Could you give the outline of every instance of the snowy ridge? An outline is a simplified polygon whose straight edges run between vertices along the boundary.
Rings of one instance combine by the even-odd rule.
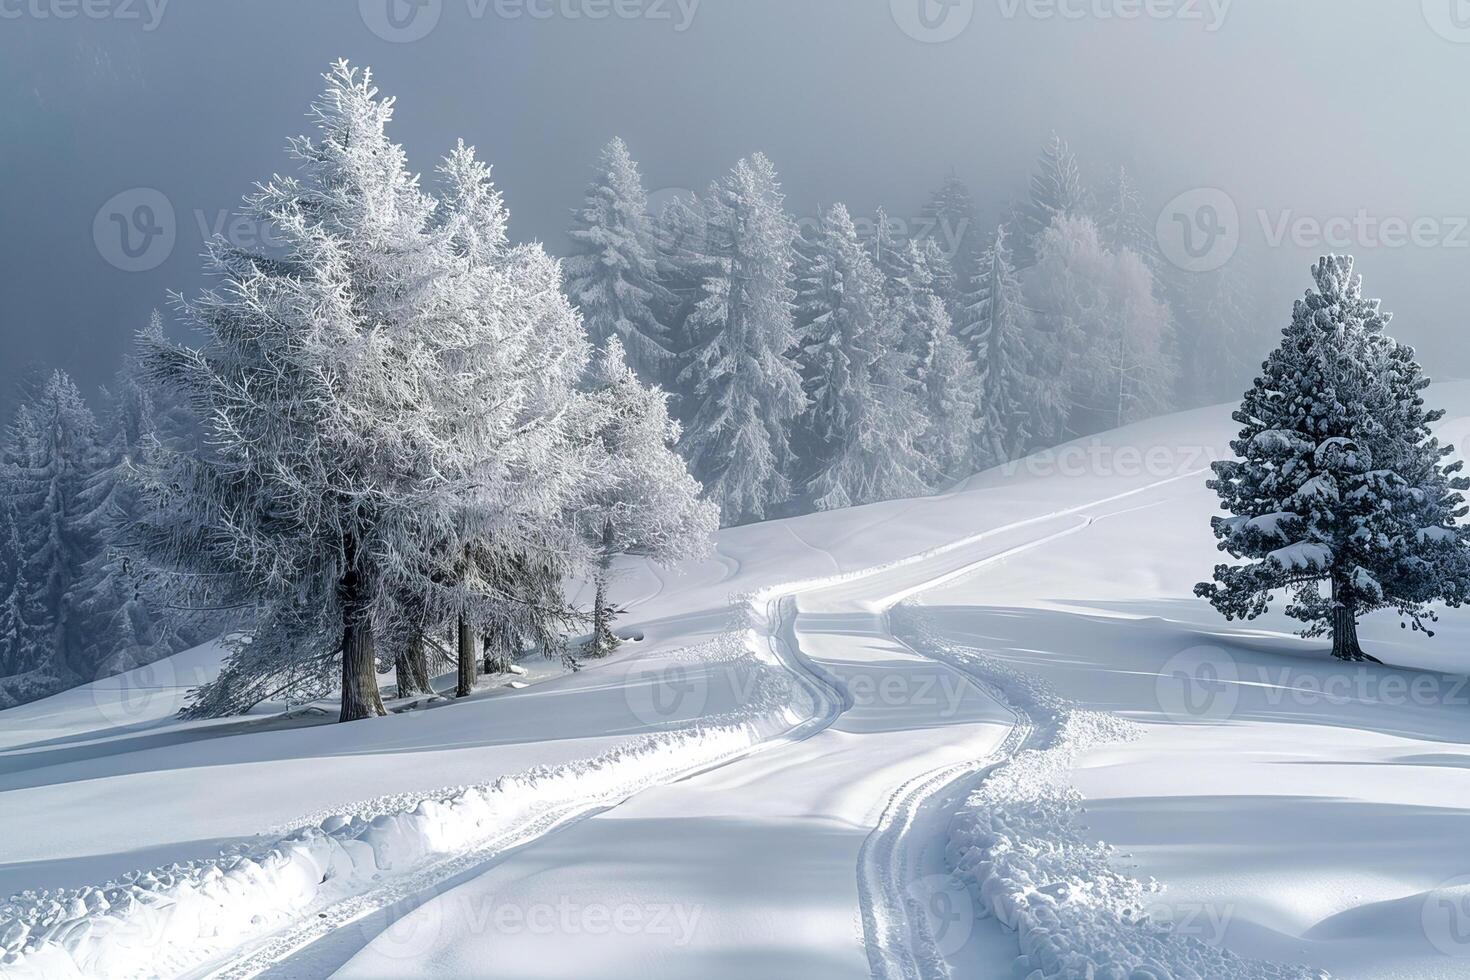
[[[1328,974],[1298,966],[1247,960],[1152,920],[1146,912],[1146,896],[1163,890],[1158,882],[1137,880],[1113,867],[1113,847],[1089,838],[1081,822],[1083,797],[1069,784],[1068,774],[1080,754],[1092,747],[1137,738],[1141,728],[1105,713],[1075,709],[1042,684],[975,649],[947,643],[928,628],[916,607],[906,604],[894,610],[893,623],[907,642],[934,658],[962,667],[973,676],[986,678],[1012,708],[1030,718],[1031,731],[1022,747],[981,782],[952,821],[945,853],[952,871],[970,892],[980,915],[991,915],[1017,935],[1021,950],[1016,973],[1030,980],[1067,980],[1079,977],[1144,980],[1324,980]]]
[[[384,903],[361,901],[382,890],[386,904],[400,897],[394,881],[420,889],[441,875],[461,870],[466,857],[483,861],[524,835],[515,832],[529,824],[542,832],[576,815],[614,804],[645,787],[671,781],[738,756],[809,718],[815,710],[811,691],[784,678],[789,667],[760,655],[747,615],[739,614],[727,632],[686,652],[691,659],[728,663],[753,672],[749,698],[738,715],[711,716],[684,728],[644,735],[595,757],[554,767],[543,767],[419,799],[388,797],[362,802],[261,845],[240,845],[219,857],[131,874],[102,886],[17,894],[0,909],[0,976],[20,978],[98,978],[102,980],[179,975],[300,923],[308,941],[319,921],[338,926]],[[346,918],[332,909],[339,904],[351,909]]]

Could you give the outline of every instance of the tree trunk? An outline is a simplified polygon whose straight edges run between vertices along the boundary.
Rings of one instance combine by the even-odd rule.
[[[473,693],[477,677],[478,660],[476,653],[473,633],[467,620],[462,616],[458,622],[457,640],[458,670],[458,680],[455,697],[465,697]]]
[[[612,522],[608,521],[604,527],[601,553],[595,577],[595,594],[592,638],[588,653],[592,657],[604,657],[615,651],[620,642],[610,627],[614,612],[609,605],[607,594],[608,576],[612,560],[613,534]]]
[[[342,645],[342,683],[339,722],[347,722],[386,714],[377,685],[376,659],[371,625],[366,612],[366,587],[361,573],[354,567],[354,548],[347,548],[348,569],[339,586],[343,611],[344,627]]]
[[[416,636],[405,649],[399,651],[395,659],[395,677],[397,685],[397,696],[400,698],[434,693],[429,681],[426,651],[422,638]]]
[[[484,673],[489,674],[508,674],[511,660],[509,638],[503,630],[494,634],[486,635],[483,640]]]
[[[1350,596],[1345,596],[1346,589],[1335,579],[1333,585],[1332,654],[1336,659],[1349,662],[1362,662],[1370,660],[1360,646],[1357,628],[1357,612],[1355,603]]]

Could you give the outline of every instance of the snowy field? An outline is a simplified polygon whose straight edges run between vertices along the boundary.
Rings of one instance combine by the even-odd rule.
[[[616,585],[630,641],[611,659],[574,674],[530,663],[527,682],[344,726],[313,710],[263,709],[241,720],[182,723],[173,717],[187,689],[213,673],[213,647],[0,714],[0,885],[13,898],[0,922],[0,975],[22,977],[260,976],[283,977],[1008,977],[1018,975],[1152,977],[1464,977],[1470,970],[1470,684],[1470,611],[1447,611],[1433,640],[1404,630],[1386,613],[1363,622],[1364,646],[1387,666],[1338,666],[1280,616],[1229,625],[1191,592],[1216,562],[1205,470],[1234,434],[1226,409],[1207,409],[1141,424],[978,475],[952,493],[722,531],[714,558],[669,574],[626,561]],[[1470,446],[1470,383],[1432,388],[1449,439]]]

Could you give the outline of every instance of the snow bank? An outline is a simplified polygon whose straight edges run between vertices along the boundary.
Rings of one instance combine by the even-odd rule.
[[[1141,733],[1139,726],[1104,713],[1075,709],[1040,682],[975,649],[948,644],[927,628],[914,606],[900,606],[892,619],[910,644],[939,660],[962,665],[970,675],[988,680],[1033,727],[1024,747],[985,778],[951,821],[945,856],[952,873],[969,892],[980,915],[991,915],[1017,934],[1021,949],[1016,974],[1031,980],[1303,980],[1327,976],[1305,968],[1246,960],[1194,937],[1178,934],[1147,914],[1148,897],[1163,889],[1156,881],[1141,882],[1113,867],[1114,849],[1085,835],[1082,797],[1070,784],[1070,772],[1080,754],[1096,746],[1130,740]]]
[[[261,844],[239,844],[217,857],[136,873],[101,886],[19,894],[0,907],[0,977],[54,980],[85,977],[101,980],[175,975],[312,916],[341,900],[368,893],[387,880],[422,871],[469,848],[491,842],[550,810],[607,806],[640,789],[728,759],[803,720],[816,709],[804,687],[791,684],[782,665],[763,653],[743,615],[722,635],[685,652],[695,661],[723,663],[747,673],[749,696],[738,711],[674,729],[643,735],[597,757],[553,767],[543,767],[415,800],[393,797],[360,803]]]

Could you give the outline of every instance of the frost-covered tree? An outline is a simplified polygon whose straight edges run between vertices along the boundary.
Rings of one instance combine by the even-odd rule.
[[[680,378],[689,410],[680,448],[728,524],[760,519],[790,497],[791,427],[804,408],[801,379],[791,355],[795,345],[791,280],[793,224],[783,209],[784,200],[774,167],[763,154],[740,161],[728,176],[713,186],[704,206],[706,237],[703,244],[713,266],[703,283],[701,297],[688,318],[688,331],[698,341]]]
[[[678,424],[669,418],[665,392],[642,384],[625,362],[622,347],[616,338],[610,338],[593,363],[589,385],[601,408],[598,439],[606,461],[588,505],[580,515],[583,527],[597,546],[592,640],[587,651],[591,656],[604,656],[618,645],[611,626],[616,614],[608,599],[608,580],[612,559],[619,553],[641,554],[660,565],[703,555],[719,522],[718,508],[702,498],[700,488],[675,450],[680,432]]]
[[[22,574],[24,553],[20,539],[20,531],[12,501],[0,486],[0,678],[7,678],[24,673],[30,669],[34,652],[39,646],[37,627],[44,611],[34,605],[35,597],[27,588]],[[7,687],[0,690],[1,703],[9,703],[15,695]]]
[[[1037,258],[1041,239],[1059,218],[1080,216],[1088,211],[1089,204],[1076,157],[1063,139],[1054,134],[1044,148],[1030,182],[1029,195],[1019,214],[1020,237],[1016,243],[1016,259],[1019,267],[1028,268]]]
[[[976,219],[976,210],[972,194],[967,186],[952,170],[932,194],[920,213],[924,227],[919,230],[940,244],[945,254],[955,266],[962,267],[973,253],[973,236]]]
[[[982,435],[977,411],[980,398],[980,382],[974,361],[954,333],[948,302],[954,295],[952,266],[940,245],[931,238],[908,240],[902,249],[892,249],[885,274],[892,321],[897,333],[898,351],[904,361],[890,362],[911,370],[927,427],[917,446],[927,463],[926,478],[933,484],[943,484],[989,463],[989,440]]]
[[[171,605],[144,563],[133,560],[126,550],[130,528],[141,518],[142,503],[135,475],[148,459],[167,447],[177,451],[191,444],[191,433],[173,405],[161,405],[137,374],[131,358],[108,394],[104,438],[98,467],[80,497],[83,512],[80,518],[99,546],[87,563],[77,588],[79,607],[87,618],[94,673],[116,673],[152,662],[204,639],[199,629],[220,623],[208,617],[187,617],[167,607]],[[148,334],[159,337],[163,329],[156,313]]]
[[[941,246],[933,238],[909,239],[900,247],[889,250],[887,266],[879,266],[886,282],[886,289],[898,326],[903,352],[917,364],[927,347],[931,324],[928,319],[930,298],[938,298],[947,311],[955,297],[953,269]]]
[[[718,257],[711,254],[708,219],[704,200],[696,195],[688,194],[671,198],[652,219],[652,230],[655,247],[655,265],[658,281],[672,301],[667,317],[671,337],[670,346],[682,356],[708,339],[699,333],[703,326],[689,318],[702,297],[705,280],[721,271]]]
[[[951,319],[941,299],[931,294],[921,311],[919,332],[924,339],[920,350],[918,373],[923,399],[922,407],[926,426],[918,445],[928,464],[928,474],[932,484],[942,486],[998,461],[985,450],[992,442],[985,431],[986,423],[981,414],[983,399],[980,376],[964,344],[954,335]]]
[[[925,427],[912,382],[916,374],[902,342],[901,326],[885,291],[885,283],[868,252],[863,248],[846,208],[839,204],[828,212],[814,242],[812,259],[798,289],[802,328],[802,366],[810,404],[804,427],[809,460],[815,465],[806,489],[818,509],[832,509],[924,492],[924,463],[916,444]]]
[[[1174,367],[1169,356],[1171,322],[1168,307],[1156,298],[1153,277],[1141,258],[1129,250],[1113,253],[1102,246],[1095,223],[1085,216],[1062,216],[1040,237],[1036,274],[1042,314],[1050,321],[1050,342],[1060,353],[1060,376],[1065,380],[1070,399],[1069,428],[1078,435],[1099,431],[1142,419],[1168,406],[1173,390]]]
[[[98,423],[76,386],[66,374],[57,370],[19,406],[7,437],[0,477],[12,526],[6,534],[19,558],[8,577],[14,631],[0,637],[7,645],[0,658],[18,678],[8,683],[3,698],[8,701],[26,700],[94,679],[93,644],[81,589],[87,567],[102,547],[94,527],[87,520],[86,492],[103,462]]]
[[[326,92],[312,108],[320,134],[291,141],[301,175],[273,178],[245,201],[248,213],[274,227],[276,246],[267,254],[212,242],[207,267],[224,284],[179,307],[205,339],[197,350],[153,340],[144,359],[151,379],[185,395],[205,438],[201,451],[165,454],[147,473],[148,516],[138,529],[139,550],[199,601],[248,611],[250,621],[218,678],[201,689],[191,710],[197,714],[227,714],[272,696],[316,697],[338,687],[344,721],[383,713],[375,669],[425,628],[451,618],[487,633],[513,597],[496,591],[502,580],[461,559],[468,542],[487,548],[497,571],[542,538],[545,515],[563,516],[559,486],[581,482],[537,456],[536,438],[554,444],[560,421],[541,427],[540,387],[501,386],[505,379],[536,374],[551,391],[560,379],[545,363],[579,356],[559,340],[577,317],[561,290],[558,266],[537,246],[505,249],[503,210],[471,152],[462,148],[447,163],[450,200],[441,206],[406,169],[404,152],[385,135],[393,100],[378,98],[369,75],[339,61],[326,76]],[[541,351],[541,370],[504,367],[529,351]],[[496,442],[507,431],[518,432],[513,449]],[[504,252],[504,264],[478,260]]]
[[[1000,224],[990,245],[980,255],[970,289],[961,299],[957,332],[977,361],[980,380],[980,429],[990,457],[996,461],[1011,460],[1040,445],[1050,445],[1059,440],[1065,423],[1056,403],[1045,400],[1046,387],[1035,372],[1039,352],[1034,350],[1034,317],[1028,305],[1009,248],[1007,226]]]
[[[206,593],[195,601],[249,608],[252,622],[216,680],[202,689],[193,709],[198,714],[228,714],[281,691],[324,694],[338,665],[343,722],[384,713],[376,682],[375,629],[389,625],[383,564],[414,543],[404,531],[427,504],[423,475],[436,472],[428,391],[436,380],[417,336],[439,300],[432,285],[442,268],[427,227],[435,205],[405,168],[403,151],[385,136],[393,102],[377,99],[369,74],[339,63],[326,75],[326,94],[311,109],[321,135],[290,141],[302,175],[274,178],[245,200],[247,212],[277,228],[278,254],[253,253],[216,239],[207,248],[206,269],[224,284],[180,308],[206,339],[199,349],[176,347],[154,337],[144,359],[154,381],[185,395],[208,439],[209,453],[167,453],[145,483],[154,519],[140,527],[140,548],[159,568]]]
[[[1126,167],[1120,166],[1117,172],[1098,195],[1100,201],[1098,223],[1101,240],[1106,248],[1114,252],[1130,250],[1136,254],[1157,274],[1161,259],[1153,221],[1146,215],[1141,193]]]
[[[434,393],[436,436],[455,448],[462,480],[441,497],[445,518],[436,531],[444,539],[427,554],[441,556],[441,564],[418,572],[399,584],[424,629],[449,628],[456,637],[457,695],[471,694],[480,668],[502,670],[524,638],[551,649],[558,630],[575,619],[561,591],[561,581],[586,557],[572,517],[594,483],[599,406],[579,389],[590,351],[579,319],[563,293],[559,268],[539,245],[510,246],[507,241],[508,214],[486,166],[461,142],[439,167],[444,189],[435,224],[453,259],[443,281],[458,284],[464,303],[462,325],[440,352],[447,376]]]
[[[1215,463],[1211,484],[1230,517],[1211,519],[1221,550],[1248,564],[1216,566],[1214,580],[1195,589],[1230,619],[1259,617],[1279,590],[1293,596],[1286,613],[1304,622],[1306,637],[1331,632],[1334,657],[1350,661],[1367,659],[1357,638],[1359,616],[1391,607],[1418,631],[1434,618],[1429,603],[1463,604],[1470,586],[1470,529],[1458,522],[1467,512],[1461,492],[1470,487],[1459,462],[1445,463],[1454,447],[1441,445],[1429,429],[1444,413],[1426,409],[1421,393],[1428,384],[1411,350],[1383,333],[1390,319],[1377,300],[1364,297],[1350,257],[1326,256],[1312,269],[1317,288],[1295,304],[1292,322],[1234,417],[1243,426],[1232,447],[1238,458]]]
[[[616,335],[626,350],[629,363],[644,381],[656,382],[670,377],[674,366],[671,333],[666,323],[675,301],[659,282],[652,224],[640,173],[624,142],[616,137],[601,150],[595,177],[588,188],[583,206],[574,212],[575,225],[569,234],[577,251],[564,262],[568,293],[580,310],[590,339],[597,345]]]

